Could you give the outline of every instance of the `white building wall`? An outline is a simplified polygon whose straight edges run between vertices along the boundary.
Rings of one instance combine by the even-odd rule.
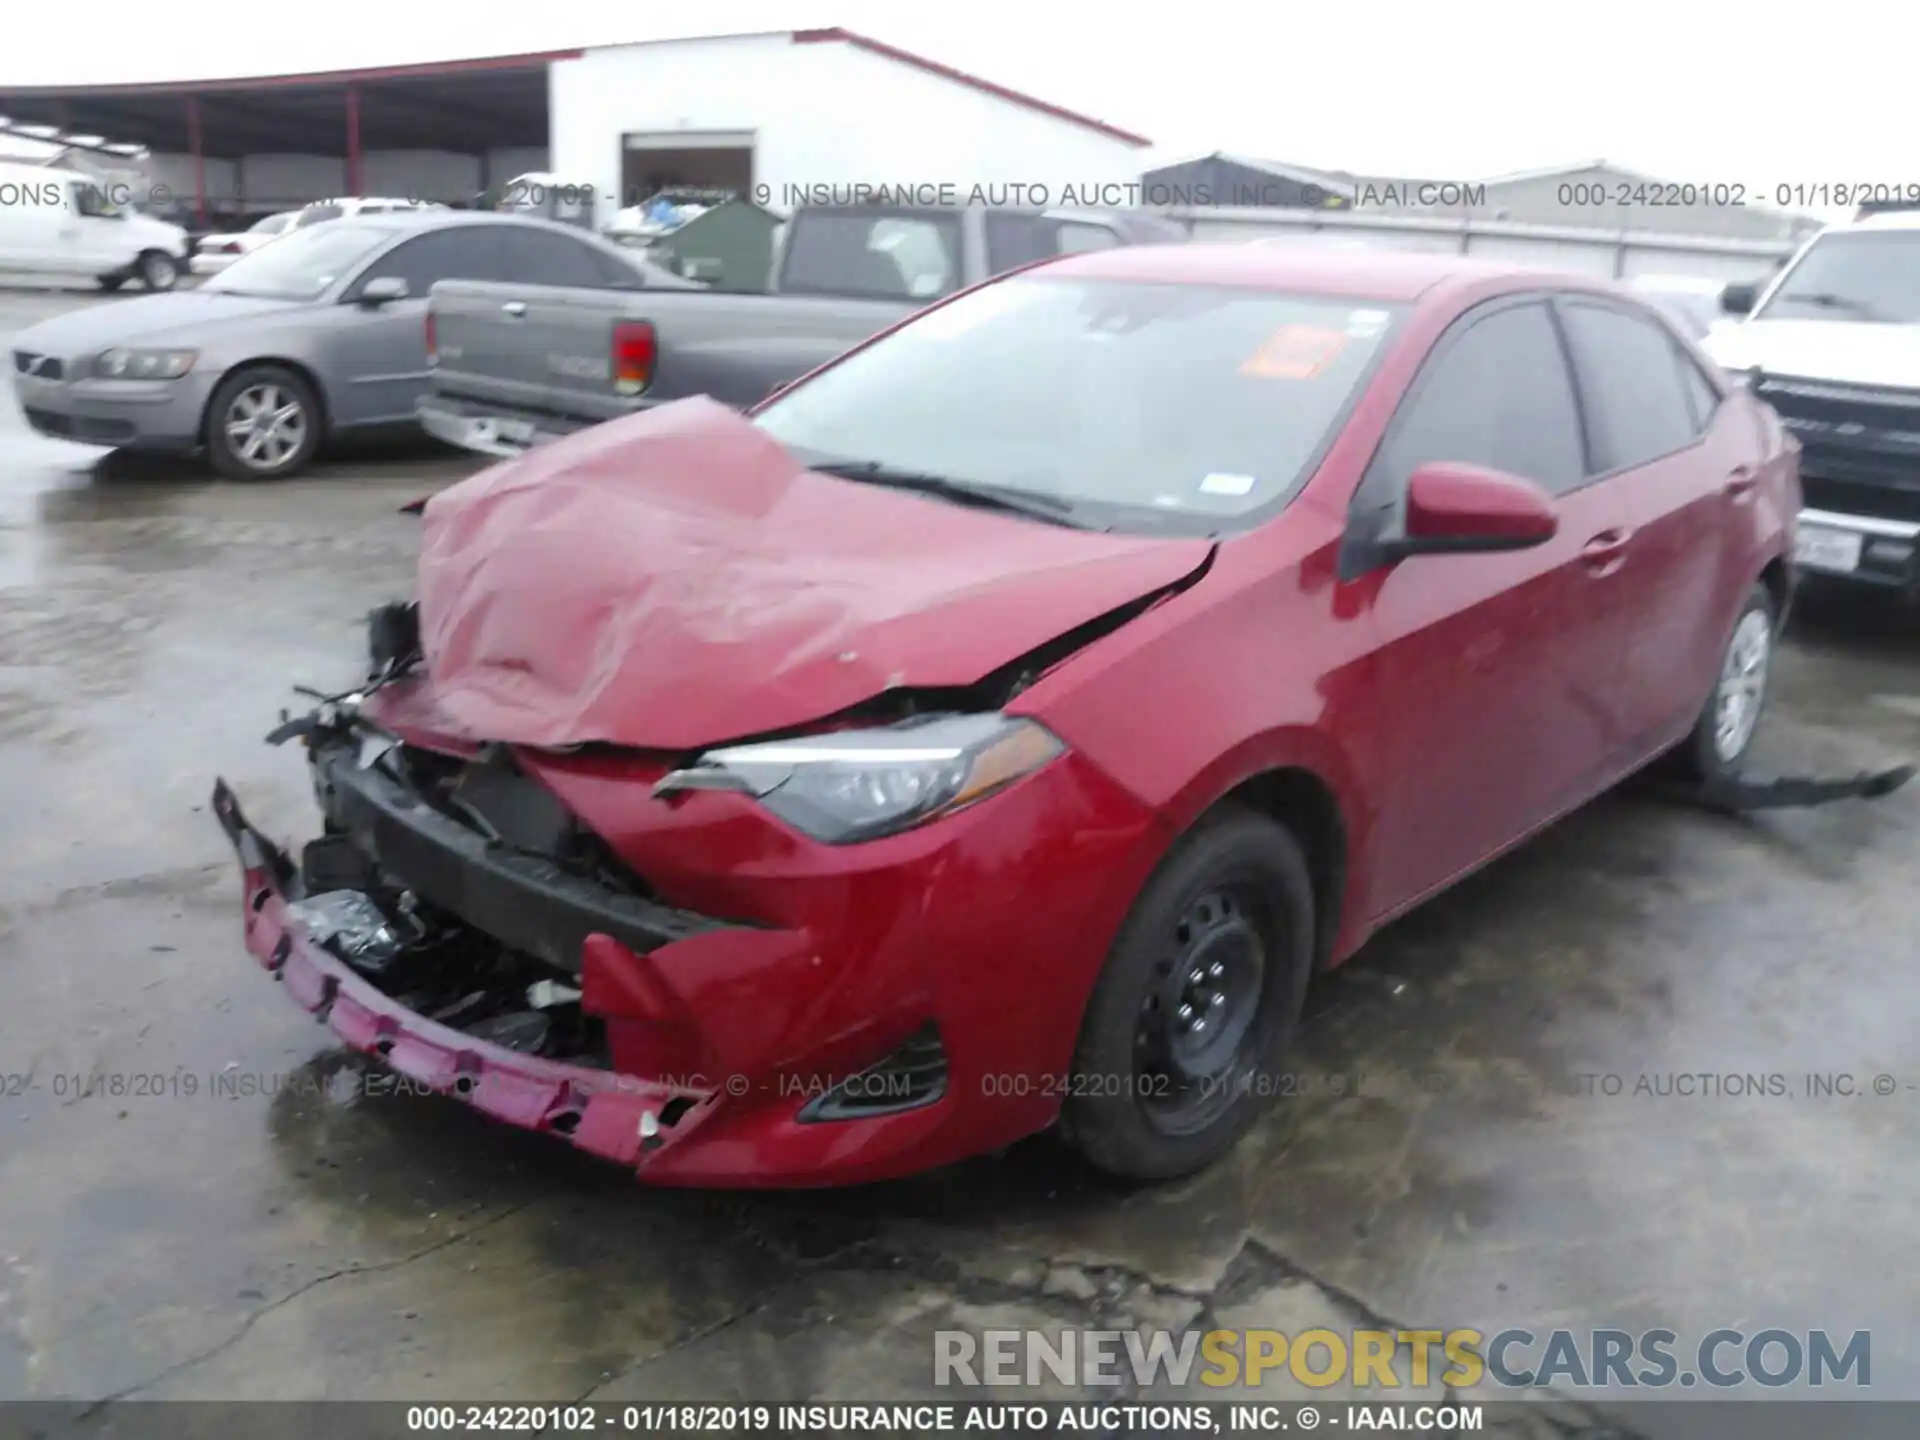
[[[149,156],[146,166],[147,177],[156,198],[164,196],[191,204],[196,194],[196,174],[194,161],[190,155],[157,153]],[[234,161],[209,158],[204,161],[205,188],[210,208],[230,204],[236,197],[237,168]]]
[[[465,199],[482,190],[480,157],[472,155],[426,150],[382,150],[365,152],[361,162],[361,191],[368,195],[446,202]]]
[[[972,186],[1029,187],[1024,197],[1006,193],[992,197],[1012,203],[1063,203],[1063,186],[1127,185],[1137,181],[1144,149],[843,42],[797,44],[783,35],[682,41],[595,50],[550,68],[553,171],[596,186],[609,201],[628,203],[620,194],[623,133],[690,131],[754,132],[756,198],[778,210],[789,209],[801,186],[952,185],[964,195]]]
[[[237,162],[239,184],[242,195],[249,206],[282,205],[289,206],[306,200],[339,196],[346,192],[344,159],[308,154],[257,154],[245,156]]]
[[[489,152],[486,158],[486,185],[499,185],[526,173],[543,173],[549,171],[549,151],[545,148],[522,147],[497,149]]]

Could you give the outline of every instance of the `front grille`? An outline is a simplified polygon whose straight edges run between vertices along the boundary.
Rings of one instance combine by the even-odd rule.
[[[32,375],[40,379],[57,380],[64,378],[64,364],[59,358],[16,349],[13,353],[14,367],[18,373]]]
[[[132,421],[86,416],[71,416],[27,406],[25,413],[29,426],[38,433],[82,442],[115,445],[132,440],[136,434],[136,428]]]
[[[1806,508],[1840,514],[1899,521],[1920,522],[1920,486],[1835,478],[1806,472],[1807,459],[1803,454],[1802,489]]]
[[[948,1078],[948,1061],[937,1027],[931,1021],[884,1060],[833,1088],[807,1104],[797,1118],[809,1122],[864,1119],[906,1111],[935,1103],[945,1094]]]
[[[550,790],[520,770],[506,746],[491,746],[472,760],[402,743],[393,754],[416,793],[440,813],[464,825],[494,845],[551,861],[567,872],[629,894],[652,897],[653,893],[614,853],[605,841],[578,819]]]
[[[396,889],[412,890],[427,908],[443,912],[507,947],[574,974],[581,972],[583,942],[589,934],[606,934],[640,954],[716,928],[726,923],[667,907],[623,885],[580,873],[566,860],[518,849],[489,836],[480,817],[460,816],[451,801],[392,773],[386,760],[363,768],[355,742],[327,737],[310,743],[317,795],[331,833],[347,836]]]

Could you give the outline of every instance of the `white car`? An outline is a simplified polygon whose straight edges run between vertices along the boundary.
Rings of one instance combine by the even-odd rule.
[[[191,264],[192,271],[198,275],[209,275],[219,272],[243,256],[289,231],[299,212],[286,211],[267,216],[242,232],[209,236],[202,240],[195,251]]]
[[[188,233],[181,227],[117,204],[101,182],[83,173],[18,162],[0,161],[0,272],[16,272],[46,279],[96,280],[103,289],[115,290],[136,277],[148,291],[171,290],[187,264]]]
[[[439,203],[407,199],[376,197],[346,197],[312,202],[294,212],[289,229],[298,229],[339,219],[400,212],[424,212],[445,210],[445,206]]]

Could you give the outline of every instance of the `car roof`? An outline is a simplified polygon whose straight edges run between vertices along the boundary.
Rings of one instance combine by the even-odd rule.
[[[1228,242],[1120,247],[1082,253],[1046,264],[1049,275],[1149,282],[1232,286],[1408,302],[1442,286],[1501,280],[1601,288],[1589,277],[1471,257],[1407,251],[1330,249],[1313,246],[1287,247]]]
[[[1848,224],[1830,227],[1822,234],[1833,234],[1862,229],[1885,230],[1920,230],[1920,211],[1891,211],[1863,217]]]

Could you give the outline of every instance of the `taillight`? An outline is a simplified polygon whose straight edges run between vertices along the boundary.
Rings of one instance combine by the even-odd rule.
[[[424,337],[427,365],[432,366],[437,365],[437,333],[435,316],[429,308],[424,317]]]
[[[651,322],[623,320],[615,323],[611,344],[611,359],[616,392],[625,396],[640,395],[651,385],[657,358],[657,336]]]

